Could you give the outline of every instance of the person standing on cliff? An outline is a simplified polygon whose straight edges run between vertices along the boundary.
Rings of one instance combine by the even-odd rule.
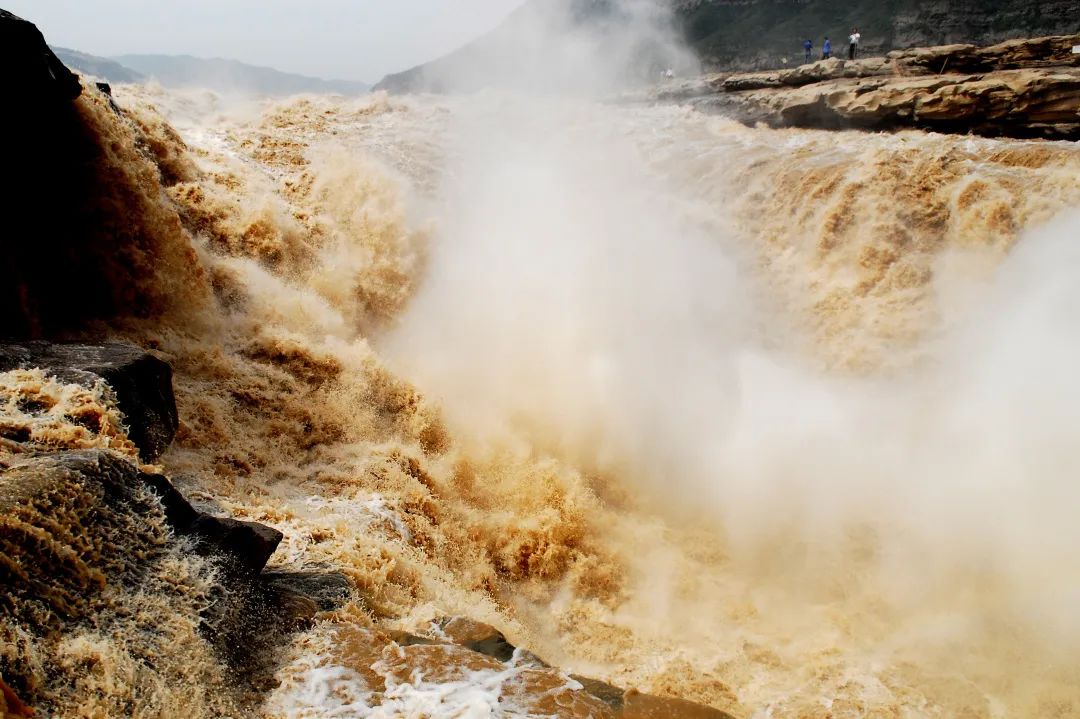
[[[806,39],[803,44],[804,49],[805,53],[805,62],[808,63],[811,61],[813,45],[812,41],[810,39]]]
[[[831,56],[831,42],[827,36],[826,36],[824,40],[822,56],[822,60],[828,60]]]
[[[857,28],[853,28],[852,33],[849,38],[849,59],[853,60],[856,59],[857,55],[858,46],[861,40],[861,35]]]

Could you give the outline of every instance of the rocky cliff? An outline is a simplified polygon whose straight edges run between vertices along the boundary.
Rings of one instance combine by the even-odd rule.
[[[1071,34],[1080,31],[1080,17],[1075,0],[674,0],[676,16],[685,36],[709,70],[747,70],[794,66],[803,60],[802,41],[810,38],[819,57],[824,37],[831,37],[835,53],[844,52],[851,27],[858,27],[863,37],[863,54],[881,55],[895,49],[962,43],[989,45],[1013,38]]]
[[[1080,44],[1080,35],[1007,41],[993,46],[954,45],[893,51],[886,56],[853,61],[831,59],[781,71],[706,75],[691,81],[677,82],[637,96],[637,100],[685,102],[703,110],[719,112],[749,124],[763,123],[773,127],[854,128],[881,130],[912,128],[995,136],[1080,139],[1080,55],[1072,52],[1073,46]]]
[[[850,29],[857,26],[862,31],[862,55],[882,55],[895,49],[962,43],[988,45],[1014,38],[1080,33],[1080,21],[1075,0],[774,0],[659,0],[659,4],[672,12],[660,24],[659,32],[689,47],[707,71],[742,71],[790,67],[802,63],[804,38],[813,40],[815,57],[819,57],[824,37],[831,37],[835,55],[845,52]],[[467,90],[486,84],[499,84],[506,79],[500,68],[522,66],[552,67],[558,63],[562,46],[522,41],[524,19],[531,14],[551,17],[550,7],[560,8],[576,28],[613,28],[621,23],[641,38],[642,23],[626,23],[627,15],[641,18],[644,3],[636,0],[530,0],[495,31],[462,49],[430,63],[384,78],[375,88],[396,92]],[[646,73],[679,64],[668,48],[662,48],[655,35],[644,40],[652,47],[633,56],[636,73]],[[495,61],[470,62],[492,46],[508,50]]]

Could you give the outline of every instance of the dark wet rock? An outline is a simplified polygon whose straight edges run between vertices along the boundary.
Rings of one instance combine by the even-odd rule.
[[[78,78],[66,68],[47,45],[41,32],[31,23],[20,18],[5,10],[0,10],[0,66],[4,68],[6,102],[52,104],[69,102],[80,95],[81,87]]]
[[[271,589],[298,594],[308,598],[314,603],[318,611],[332,611],[341,607],[352,597],[353,588],[349,578],[339,571],[302,571],[296,572],[267,570],[262,573],[261,578]]]
[[[168,364],[134,345],[114,343],[96,345],[51,343],[36,341],[18,344],[0,344],[0,371],[39,368],[64,381],[90,386],[99,378],[105,381],[114,392],[130,438],[140,450],[143,461],[153,461],[161,455],[172,441],[178,426],[177,412],[172,387],[172,370]]]
[[[209,295],[209,286],[173,207],[161,197],[161,178],[176,171],[169,159],[146,151],[154,147],[146,129],[118,117],[108,98],[93,90],[79,92],[81,81],[56,62],[34,27],[5,14],[0,22],[0,54],[4,59],[4,103],[0,118],[0,137],[5,138],[4,155],[5,191],[0,194],[0,215],[8,220],[0,241],[0,339],[41,339],[85,336],[117,318],[152,318],[173,310],[187,312]],[[17,32],[35,42],[7,42]]]
[[[261,571],[279,544],[283,537],[280,531],[259,523],[201,515],[195,521],[188,531],[202,538],[209,546],[234,560],[242,571],[257,574]]]
[[[25,512],[28,518],[20,522],[26,531],[48,520],[48,514],[42,512],[42,507],[57,507],[56,512],[63,513],[70,529],[92,534],[112,513],[121,512],[129,525],[154,524],[154,514],[160,511],[165,522],[178,536],[194,536],[208,552],[224,557],[243,573],[258,574],[283,538],[279,531],[261,524],[211,516],[195,510],[164,475],[142,472],[131,462],[110,452],[99,450],[85,450],[16,458],[0,478],[0,509],[9,519]],[[140,487],[150,490],[151,495],[139,495]],[[160,501],[160,505],[148,503],[148,496]],[[74,503],[74,509],[66,509],[66,503]]]
[[[198,547],[205,552],[220,555],[228,560],[228,568],[249,575],[256,575],[260,573],[284,536],[280,531],[258,523],[218,517],[199,511],[191,505],[165,476],[143,473],[140,478],[160,499],[167,520],[178,535],[192,535],[198,539]]]
[[[285,628],[299,630],[309,629],[313,625],[320,610],[318,603],[309,596],[289,590],[279,589],[276,593],[276,605],[278,609],[278,618],[282,620]]]
[[[178,533],[185,533],[194,523],[201,513],[193,507],[175,487],[169,479],[163,475],[143,473],[141,478],[145,485],[155,493],[161,502],[166,520]]]
[[[99,91],[108,96],[112,98],[112,92],[111,85],[106,82],[96,82],[95,86]]]
[[[179,424],[172,386],[172,372],[169,364],[132,345],[116,343],[96,345],[35,342],[0,344],[0,371],[37,368],[63,381],[89,386],[103,379],[113,391],[130,439],[136,444],[144,461],[153,461],[169,446]],[[214,516],[194,508],[166,477],[139,471],[128,463],[107,453],[101,453],[95,457],[96,468],[87,468],[84,473],[108,478],[119,472],[130,485],[143,484],[159,498],[167,522],[177,534],[197,537],[199,550],[224,557],[229,569],[248,575],[259,575],[283,537],[279,531],[261,524]],[[42,475],[46,476],[53,464],[85,463],[85,453],[56,454],[43,461]]]

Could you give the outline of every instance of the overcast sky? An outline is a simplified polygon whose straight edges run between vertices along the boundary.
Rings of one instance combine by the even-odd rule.
[[[49,43],[103,56],[153,53],[221,57],[319,77],[375,82],[388,73],[400,71],[435,58],[495,27],[522,0],[92,0],[2,0],[1,7],[37,24]]]

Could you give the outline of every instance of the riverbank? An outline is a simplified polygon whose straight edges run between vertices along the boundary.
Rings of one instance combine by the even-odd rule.
[[[745,124],[803,128],[889,130],[916,128],[948,133],[1017,138],[1080,139],[1080,54],[1072,51],[1080,42],[1080,35],[1011,40],[994,46],[953,45],[893,51],[884,56],[851,61],[832,58],[789,69],[750,73],[718,73],[661,85],[621,98],[629,102],[685,103],[707,112],[725,114]]]

